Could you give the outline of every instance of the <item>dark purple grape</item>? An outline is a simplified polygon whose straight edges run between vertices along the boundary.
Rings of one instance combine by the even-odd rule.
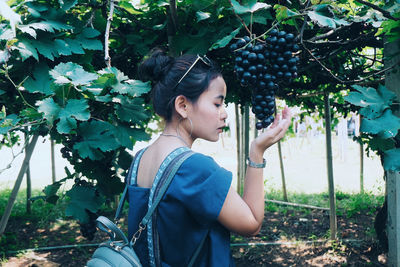
[[[239,66],[236,68],[236,72],[238,75],[242,75],[244,72],[244,68]]]
[[[265,58],[263,54],[262,53],[258,53],[257,56],[258,61],[261,62],[265,62]]]
[[[256,64],[258,65],[256,67],[258,72],[260,73],[264,71],[264,65],[260,64]]]
[[[276,36],[278,34],[278,30],[274,29],[272,29],[269,33],[270,36]]]
[[[250,62],[246,59],[245,58],[242,62],[242,66],[248,68],[246,67],[250,66]]]
[[[273,100],[269,102],[268,102],[267,106],[269,107],[267,108],[273,109],[275,106],[275,101]]]
[[[283,57],[287,59],[291,58],[292,56],[292,52],[290,51],[286,51],[283,53]]]
[[[249,66],[248,71],[252,74],[256,74],[257,72],[257,67],[253,65],[251,66]]]
[[[270,36],[269,43],[270,44],[272,44],[273,45],[277,43],[278,39],[276,36],[272,36],[271,38]]]
[[[264,90],[266,87],[266,83],[263,81],[259,81],[257,85],[259,89]]]
[[[263,79],[266,83],[267,82],[271,81],[271,75],[267,73],[267,74],[264,75]]]
[[[236,57],[235,59],[235,63],[238,65],[242,64],[243,60],[242,57]]]
[[[278,57],[276,60],[277,64],[279,65],[283,65],[285,63],[285,59],[282,57]]]
[[[248,56],[249,63],[250,62],[255,62],[257,59],[257,54],[253,52],[251,52]]]
[[[276,59],[274,58],[278,57],[278,53],[274,51],[271,51],[270,54],[270,58],[272,59]]]
[[[291,66],[290,69],[291,72],[297,72],[297,66]]]
[[[256,116],[257,119],[261,120],[265,118],[267,116],[265,114],[261,112],[262,113],[257,113]]]
[[[251,79],[251,75],[250,72],[246,71],[245,71],[242,76],[245,81],[249,81]]]
[[[297,61],[295,58],[292,58],[288,60],[288,64],[289,66],[293,66],[296,65]]]
[[[290,42],[294,40],[294,35],[291,33],[287,33],[289,34],[286,34],[285,38],[287,42]]]
[[[250,79],[250,82],[253,84],[257,82],[257,75],[253,74]]]
[[[267,83],[267,89],[269,90],[273,90],[275,86],[275,83],[271,81]]]
[[[249,36],[245,36],[244,38],[243,36],[244,41],[247,43],[251,41],[250,37]]]
[[[286,36],[286,32],[284,31],[279,31],[277,35],[278,38],[281,38]]]
[[[236,43],[232,43],[234,44],[231,44],[230,49],[232,52],[238,48],[237,44]]]
[[[276,73],[277,78],[282,78],[284,76],[283,72],[279,71]]]
[[[261,106],[257,105],[255,107],[255,113],[257,114],[262,112],[263,110],[263,108]]]
[[[284,38],[279,38],[277,42],[277,44],[283,47],[286,45],[286,39]]]
[[[294,44],[292,48],[292,51],[295,52],[296,52],[300,49],[298,45],[296,44]]]
[[[237,47],[237,48],[241,48],[242,47],[247,43],[244,38],[239,39],[236,43]]]
[[[263,95],[259,94],[258,93],[255,97],[255,101],[258,102],[262,100],[264,98]]]
[[[244,59],[246,59],[250,53],[251,52],[247,50],[243,50],[241,54],[241,57]]]
[[[264,127],[263,126],[262,122],[257,122],[256,125],[256,129],[258,130],[260,130]]]
[[[289,70],[289,68],[287,64],[283,64],[281,67],[281,70],[284,72]]]
[[[267,117],[263,119],[262,122],[262,127],[265,128],[269,126],[272,122],[272,121],[271,117]]]
[[[290,72],[285,72],[284,74],[284,78],[289,79],[293,78],[292,77],[292,73]]]

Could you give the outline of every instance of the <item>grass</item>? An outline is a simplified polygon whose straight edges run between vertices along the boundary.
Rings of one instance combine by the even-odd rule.
[[[375,213],[376,209],[382,205],[384,201],[384,195],[376,195],[370,192],[367,192],[363,194],[353,194],[337,191],[335,193],[336,197],[337,215],[342,215],[346,214],[350,218],[357,214],[366,213],[370,215]],[[329,197],[328,193],[310,194],[292,192],[288,192],[288,200],[293,203],[304,204],[328,208],[329,206]],[[269,203],[265,206],[268,211],[274,212],[278,211],[284,214],[287,213],[288,206]],[[272,189],[266,192],[266,198],[269,199],[283,201],[283,193],[279,190]],[[311,212],[310,209],[300,208],[306,214]]]

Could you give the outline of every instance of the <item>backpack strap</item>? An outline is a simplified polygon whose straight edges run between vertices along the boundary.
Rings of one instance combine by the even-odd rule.
[[[140,150],[139,150],[134,157],[131,163],[130,167],[126,176],[125,177],[125,183],[126,185],[122,194],[117,210],[115,215],[114,220],[116,222],[120,219],[122,211],[125,201],[127,197],[128,186],[130,183],[131,178],[132,174],[135,164],[136,160],[145,148]]]

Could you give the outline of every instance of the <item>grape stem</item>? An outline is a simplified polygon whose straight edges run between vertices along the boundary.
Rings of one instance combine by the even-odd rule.
[[[234,11],[234,7],[231,1],[232,0],[229,0],[229,2],[232,7],[232,9],[234,14],[242,24],[245,28],[247,32],[251,35],[252,33],[249,29],[246,24],[240,16]]]

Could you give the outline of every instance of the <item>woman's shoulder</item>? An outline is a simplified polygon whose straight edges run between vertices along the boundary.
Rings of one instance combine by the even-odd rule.
[[[220,167],[211,156],[206,155],[198,152],[194,152],[189,158],[185,160],[182,166],[184,167],[188,167],[196,169],[200,169],[211,168],[215,169]]]

